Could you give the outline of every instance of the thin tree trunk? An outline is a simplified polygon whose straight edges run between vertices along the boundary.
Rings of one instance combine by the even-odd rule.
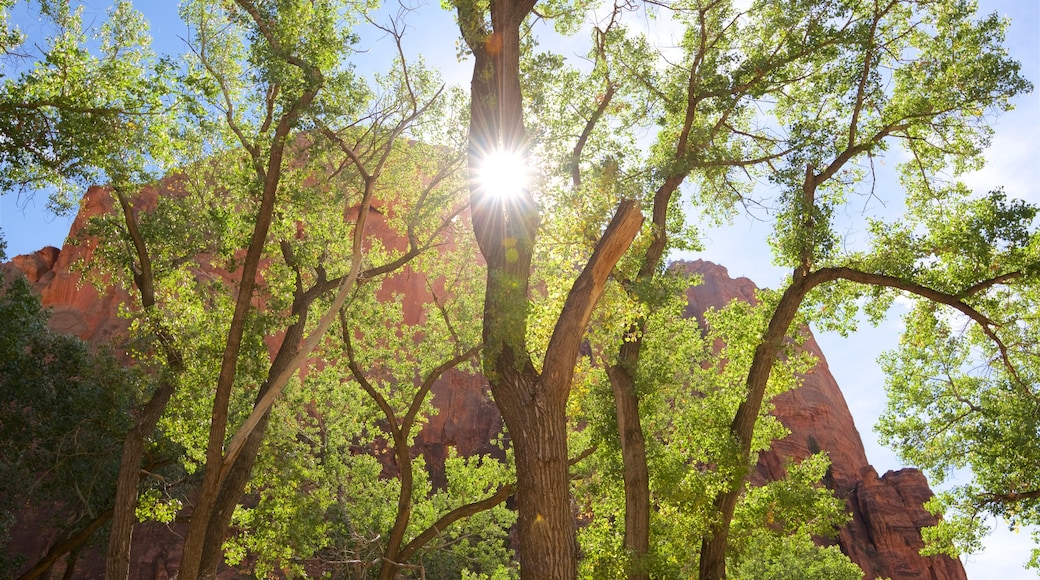
[[[63,576],[63,580],[72,580],[75,576],[75,567],[78,560],[79,552],[79,548],[71,551],[70,552],[66,560],[66,567]]]
[[[206,558],[206,568],[201,568],[205,553],[219,550],[237,498],[229,499],[224,492],[224,447],[231,393],[236,375],[238,358],[256,283],[260,260],[267,242],[268,232],[273,219],[277,192],[280,182],[284,154],[288,138],[301,111],[311,103],[320,89],[322,82],[320,77],[292,103],[278,121],[266,159],[261,159],[254,154],[253,163],[258,176],[264,182],[261,200],[257,209],[252,236],[243,264],[240,284],[226,342],[214,396],[203,480],[185,538],[180,570],[181,580],[189,580],[199,577],[209,577],[215,573],[215,564],[210,568],[211,557]],[[238,0],[245,10],[255,9],[251,3]],[[248,477],[247,473],[235,480],[243,487]],[[246,459],[250,470],[255,457]]]
[[[742,492],[744,478],[749,468],[752,436],[763,403],[767,383],[789,329],[804,298],[811,289],[825,280],[835,278],[816,275],[809,276],[806,270],[795,270],[792,280],[774,311],[767,329],[755,352],[746,382],[746,398],[739,406],[729,429],[740,444],[738,461],[742,468],[741,472],[735,474],[727,489],[721,492],[715,499],[716,512],[720,518],[702,541],[699,572],[701,580],[720,580],[726,578],[726,565],[725,561],[729,532],[736,504]]]
[[[379,580],[393,580],[399,568],[399,553],[411,515],[411,499],[413,484],[413,471],[410,451],[405,440],[406,434],[402,434],[399,429],[393,435],[396,460],[400,476],[400,484],[395,521],[388,537],[383,559],[378,576]]]
[[[141,300],[144,315],[149,319],[168,368],[158,376],[159,383],[146,404],[138,411],[133,428],[128,432],[124,440],[116,486],[108,545],[106,551],[105,580],[122,580],[128,577],[133,528],[136,523],[136,511],[141,464],[147,439],[152,435],[177,386],[177,378],[183,370],[183,359],[163,323],[157,319],[155,311],[154,273],[148,248],[138,226],[137,217],[129,200],[118,185],[112,194],[120,204],[128,234],[132,242],[136,259],[133,275]]]
[[[136,523],[136,511],[138,492],[141,474],[141,465],[146,439],[150,437],[163,413],[175,389],[175,384],[171,380],[161,379],[160,384],[138,418],[136,426],[129,432],[124,440],[114,502],[113,515],[106,555],[105,576],[106,580],[121,580],[128,577],[133,528]]]
[[[137,503],[140,465],[143,454],[145,436],[139,425],[130,431],[124,439],[114,501],[114,515],[110,529],[109,542],[106,552],[105,580],[122,580],[129,577],[130,554],[132,542],[132,534],[135,523],[134,512]]]
[[[608,368],[607,372],[613,391],[617,423],[623,462],[623,476],[625,492],[625,525],[624,546],[632,559],[628,580],[649,580],[645,559],[649,551],[649,537],[650,493],[645,441],[639,414],[639,402],[634,381],[629,369],[620,364]],[[621,350],[626,350],[629,343]]]
[[[112,510],[107,510],[99,514],[82,529],[65,540],[51,547],[47,554],[31,568],[20,576],[17,580],[32,580],[40,577],[48,573],[56,562],[63,556],[79,549],[88,542],[95,532],[107,522],[112,516]]]

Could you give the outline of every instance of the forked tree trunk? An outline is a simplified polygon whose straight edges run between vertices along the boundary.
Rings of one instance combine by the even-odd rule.
[[[228,423],[230,399],[237,372],[237,365],[247,318],[253,307],[252,301],[261,259],[273,219],[277,194],[280,184],[285,149],[300,114],[314,99],[324,83],[321,73],[308,64],[292,57],[292,64],[301,68],[309,81],[302,93],[288,105],[276,124],[271,141],[271,149],[264,158],[253,151],[253,166],[263,187],[256,213],[252,235],[241,270],[241,280],[226,341],[213,401],[203,480],[185,538],[180,570],[182,580],[213,577],[219,558],[212,558],[213,552],[220,550],[234,506],[239,498],[255,459],[255,451],[243,461],[249,464],[244,474],[237,468],[241,456],[225,468],[224,446]],[[253,3],[242,0],[236,1],[254,20],[261,18]],[[223,480],[233,475],[233,486]],[[262,428],[258,435],[262,440]]]
[[[262,415],[260,420],[245,440],[245,444],[229,466],[221,467],[223,462],[217,465],[223,470],[219,478],[219,487],[210,512],[206,516],[204,540],[198,558],[198,574],[200,578],[213,578],[223,558],[222,546],[234,511],[240,500],[250,476],[264,438],[269,418],[268,412]],[[292,311],[297,320],[287,328],[281,344],[268,371],[268,378],[258,391],[256,401],[260,401],[271,387],[272,381],[291,366],[293,357],[302,342],[312,300],[304,299],[298,296],[294,303]]]
[[[471,209],[475,236],[488,269],[483,319],[484,369],[514,448],[517,473],[516,491],[521,574],[524,579],[567,580],[577,577],[577,553],[569,482],[566,409],[575,364],[588,321],[611,272],[641,228],[643,218],[636,202],[622,202],[568,295],[549,342],[540,374],[532,363],[526,344],[529,283],[534,245],[539,223],[538,209],[530,190],[507,202],[495,198],[476,181],[471,181]],[[483,156],[499,148],[522,154],[527,150],[519,76],[520,26],[533,8],[536,0],[493,0],[490,5],[490,29],[484,7],[473,1],[457,2],[461,31],[475,58],[471,90],[471,115],[469,157],[471,176],[477,173]]]
[[[214,578],[218,567],[223,561],[223,544],[235,509],[241,500],[244,489],[247,484],[260,449],[268,422],[269,414],[265,414],[247,439],[241,452],[229,468],[222,481],[207,527],[204,545],[199,561],[199,578]]]

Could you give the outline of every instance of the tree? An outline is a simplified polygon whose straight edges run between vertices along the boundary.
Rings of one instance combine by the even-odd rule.
[[[913,239],[905,226],[874,220],[872,251],[844,252],[836,248],[832,214],[844,201],[858,171],[849,165],[857,159],[871,159],[889,138],[899,138],[914,159],[901,167],[908,211],[906,220],[926,232],[926,238],[942,234],[934,213],[931,222],[921,220],[917,211],[922,205],[943,204],[958,208],[963,189],[945,186],[941,171],[965,169],[979,155],[988,131],[980,119],[980,111],[1006,108],[1008,98],[1029,87],[999,44],[1003,25],[995,15],[975,21],[970,7],[962,4],[910,6],[888,3],[854,9],[843,15],[841,29],[850,31],[829,63],[791,90],[777,104],[780,121],[791,122],[790,137],[797,148],[785,157],[786,166],[772,178],[782,189],[783,210],[778,217],[775,241],[779,260],[795,269],[761,340],[747,378],[747,395],[731,425],[745,458],[749,457],[750,439],[773,361],[796,312],[807,299],[825,311],[851,307],[851,297],[868,295],[878,298],[868,311],[878,311],[899,292],[968,314],[999,350],[1003,341],[987,316],[977,311],[997,285],[1014,294],[1029,290],[1035,257],[1027,250],[1033,242],[1017,233],[1028,227],[991,197],[980,198],[971,214],[991,213],[1000,225],[978,233],[975,246],[1000,259],[998,270],[977,268],[971,247],[960,247],[934,264],[922,254],[900,253],[891,243]],[[717,497],[716,506],[724,518],[704,543],[701,555],[702,577],[723,577],[728,522],[740,491],[735,486]],[[879,69],[891,63],[896,66],[890,93]],[[837,95],[826,96],[817,91],[819,86],[836,87]],[[902,231],[907,238],[888,238],[882,231]],[[921,32],[919,22],[933,26],[930,36]]]
[[[848,311],[852,284],[876,288],[870,292],[889,298],[897,290],[973,313],[972,299],[995,285],[1029,280],[1028,263],[1006,259],[1021,254],[1023,239],[1006,237],[1007,218],[980,243],[1008,252],[995,271],[960,272],[957,285],[928,279],[914,263],[893,264],[888,251],[842,252],[836,244],[832,218],[862,179],[856,163],[872,160],[896,139],[914,156],[902,169],[908,204],[950,199],[951,189],[941,187],[939,171],[962,171],[974,164],[985,141],[984,112],[1006,109],[1010,98],[1029,87],[1000,45],[1002,23],[994,16],[975,21],[972,6],[962,2],[797,3],[781,7],[759,4],[742,13],[721,2],[668,5],[685,26],[686,74],[656,90],[663,104],[661,144],[678,143],[673,160],[661,169],[640,168],[663,185],[641,191],[655,191],[653,224],[642,269],[645,276],[660,267],[652,248],[666,242],[667,223],[677,210],[670,194],[690,173],[716,178],[735,193],[722,168],[768,161],[766,175],[778,192],[775,243],[779,263],[792,268],[792,278],[764,325],[745,379],[745,396],[730,425],[738,468],[713,500],[717,518],[705,536],[700,555],[701,578],[724,578],[729,530],[751,456],[753,432],[765,400],[766,387],[786,336],[805,300]],[[566,347],[583,336],[587,318],[570,318],[577,294],[572,290],[554,325],[541,373],[527,352],[529,285],[532,249],[542,227],[530,192],[510,204],[493,205],[479,181],[472,188],[475,233],[489,268],[485,310],[485,368],[517,449],[521,544],[539,556],[521,554],[522,569],[536,577],[572,577],[575,562],[566,514],[565,445],[555,442],[570,384],[554,387],[556,375],[570,380],[575,361]],[[474,56],[470,153],[470,173],[477,173],[488,150],[530,150],[522,101],[519,30],[536,5],[503,1],[484,6],[456,2],[460,32]],[[777,126],[746,132],[730,116],[764,103]],[[645,497],[645,477],[639,473],[639,430],[619,426],[623,438],[632,444],[631,484]],[[731,136],[751,147],[723,149],[731,156],[713,159],[707,147]],[[638,358],[638,341],[622,345],[617,377]],[[644,552],[645,516],[631,526],[630,550]],[[565,167],[579,176],[584,131]],[[590,232],[599,245],[616,242],[616,228]],[[601,73],[607,85],[597,98],[604,105],[615,92],[613,75]],[[993,322],[982,314],[974,318],[991,340],[998,339]],[[631,400],[618,402],[618,417],[638,417]],[[596,278],[595,270],[574,259],[581,280]],[[596,126],[608,105],[588,113],[588,126]],[[642,52],[628,70],[647,71]],[[525,488],[538,490],[539,500],[524,501]],[[606,160],[615,173],[623,168],[615,158]],[[637,338],[641,325],[637,322],[627,332]],[[840,292],[829,288],[835,282],[845,282]],[[538,543],[551,536],[555,548]],[[1007,215],[989,203],[992,214]],[[622,398],[625,383],[615,380]],[[545,520],[542,536],[534,528]],[[643,500],[630,507],[642,512]],[[709,197],[719,188],[705,187]],[[765,154],[748,156],[757,147]],[[535,408],[541,416],[524,415]]]
[[[172,105],[169,99],[170,65],[149,51],[145,23],[129,2],[116,2],[105,22],[90,35],[99,44],[99,57],[84,49],[88,38],[82,19],[82,9],[73,11],[66,2],[41,2],[40,19],[53,25],[55,32],[37,60],[15,80],[5,80],[0,107],[4,108],[3,145],[0,149],[0,182],[5,188],[50,189],[49,203],[60,212],[71,208],[70,193],[94,182],[110,182],[130,222],[134,212],[127,193],[162,172],[172,145],[173,125],[167,122]],[[134,426],[125,438],[112,515],[112,538],[126,540],[110,542],[111,558],[128,563],[130,531],[132,527],[144,447],[165,404],[176,385],[165,375],[146,403],[134,411]],[[133,243],[131,251],[138,259],[134,272],[145,310],[154,304],[151,262],[131,222],[127,236]],[[160,321],[150,319],[160,340],[167,333]],[[172,368],[177,366],[178,354],[167,348],[167,358]],[[9,59],[20,56],[13,46],[5,45],[4,55]],[[12,32],[6,36],[11,45],[24,38]],[[3,6],[5,23],[10,5]]]
[[[961,199],[939,211],[929,206],[930,236],[909,231],[911,221],[878,237],[900,242],[907,253],[935,257],[932,276],[956,277],[966,270],[999,274],[991,289],[971,301],[975,311],[917,301],[904,319],[906,329],[900,345],[881,359],[887,374],[888,408],[877,429],[908,463],[922,467],[934,482],[944,482],[953,469],[970,468],[971,481],[939,494],[928,507],[944,516],[937,526],[923,530],[929,552],[955,555],[976,550],[985,527],[981,517],[987,513],[1004,517],[1012,527],[1037,523],[1038,476],[1033,458],[1037,456],[1036,423],[1037,346],[1035,333],[1037,284],[1018,279],[1036,276],[1039,240],[1034,228],[1037,209],[996,191],[981,199]],[[1035,549],[1030,565],[1039,566]],[[1014,280],[1014,289],[998,287]],[[950,247],[961,247],[961,252],[951,253]]]
[[[5,287],[0,298],[0,319],[4,320],[0,334],[0,391],[3,395],[0,409],[0,473],[6,483],[0,511],[6,536],[8,522],[13,522],[20,511],[29,509],[54,511],[51,515],[64,534],[43,560],[24,575],[35,578],[71,551],[65,565],[70,569],[75,565],[76,555],[96,529],[111,518],[115,476],[118,470],[121,441],[131,422],[129,402],[142,383],[131,370],[123,369],[110,353],[96,352],[79,338],[57,334],[46,327],[48,314],[24,277],[18,277]],[[5,561],[9,574],[20,568],[23,562]]]
[[[4,159],[7,183],[41,184],[108,179],[123,215],[98,222],[91,231],[111,242],[100,245],[96,256],[118,277],[130,273],[139,295],[130,310],[138,317],[138,359],[153,365],[155,387],[137,412],[136,424],[126,441],[108,557],[108,576],[126,576],[142,450],[172,401],[182,401],[202,377],[217,385],[203,457],[193,456],[207,466],[191,518],[181,575],[210,574],[220,560],[220,545],[261,441],[271,405],[331,324],[355,281],[394,271],[427,249],[459,211],[453,203],[442,213],[443,181],[459,158],[445,151],[425,156],[405,173],[416,186],[388,186],[404,220],[400,223],[404,249],[385,253],[386,263],[365,262],[366,222],[379,211],[370,206],[386,185],[383,171],[390,157],[401,159],[400,137],[419,117],[445,102],[430,73],[399,60],[382,93],[372,94],[349,69],[340,67],[351,46],[348,27],[361,13],[302,3],[276,7],[198,2],[184,6],[183,14],[193,27],[194,60],[179,75],[175,102],[166,101],[169,66],[163,61],[149,74],[149,54],[141,48],[144,27],[128,3],[120,3],[103,29],[105,59],[98,61],[84,48],[79,15],[65,3],[43,3],[42,10],[59,24],[53,47],[33,72],[6,86],[14,124],[4,142],[27,145],[12,147]],[[174,188],[150,213],[146,189],[163,148],[153,138],[161,134],[165,146],[176,125],[185,144],[173,158],[182,176],[159,186]],[[234,387],[250,380],[261,384],[260,397],[223,454]],[[221,288],[192,274],[193,257],[209,254],[211,265],[238,279],[234,286]],[[341,195],[328,199],[326,181],[317,198],[312,176],[330,172],[340,174]],[[181,290],[192,285],[231,296],[229,301],[216,294],[200,301],[186,300]],[[229,330],[216,342],[199,342],[202,320]],[[264,362],[263,336],[280,332],[284,335],[272,361]],[[307,322],[312,303],[331,298],[317,324]],[[287,273],[297,283],[275,288],[261,277]],[[328,216],[325,224],[312,217],[303,235],[295,212]],[[254,300],[271,300],[272,310],[256,309]],[[423,131],[438,132],[438,123],[429,121]],[[406,188],[416,195],[408,201],[401,193]],[[210,209],[193,213],[192,202]],[[334,217],[354,213],[347,223]],[[168,421],[163,429],[177,431]]]
[[[576,417],[584,429],[573,439],[589,449],[588,459],[579,464],[576,498],[590,524],[578,533],[586,554],[580,569],[583,578],[625,578],[640,574],[656,578],[687,578],[698,574],[699,540],[717,517],[711,498],[747,467],[738,458],[735,442],[728,436],[731,419],[741,401],[741,385],[753,357],[754,338],[779,297],[774,292],[760,291],[757,305],[735,300],[722,309],[705,312],[703,323],[682,317],[686,303],[684,292],[666,292],[648,316],[642,334],[642,356],[633,379],[639,399],[639,423],[649,434],[645,458],[649,478],[647,499],[655,508],[648,521],[648,551],[636,556],[628,545],[629,534],[617,525],[629,512],[631,487],[617,484],[628,466],[622,455],[609,364],[597,364],[582,370],[585,383],[576,386],[584,405]],[[736,540],[727,547],[727,559],[740,567],[766,565],[762,555],[794,549],[806,560],[817,559],[828,563],[827,571],[859,569],[836,550],[818,554],[808,535],[830,539],[847,520],[843,502],[820,483],[830,463],[825,455],[819,454],[787,467],[787,478],[756,487],[746,482],[735,514]],[[792,335],[770,381],[768,398],[799,386],[802,375],[816,365],[816,360],[800,349],[806,333]],[[756,454],[789,433],[765,405],[756,426],[752,448]],[[590,335],[595,358],[610,359],[616,337],[605,324]],[[676,275],[676,286],[686,288],[691,280]]]
[[[450,473],[453,480],[475,478],[468,486],[475,489],[449,496],[448,501],[457,505],[430,522],[419,509],[434,492],[422,478],[422,463],[412,459],[413,439],[429,405],[428,398],[436,380],[479,355],[480,347],[473,328],[459,327],[459,315],[471,315],[478,309],[468,291],[458,295],[454,289],[479,287],[463,266],[474,253],[468,244],[454,243],[463,250],[453,256],[446,248],[439,251],[421,269],[434,304],[420,312],[420,320],[413,323],[406,319],[402,304],[381,305],[375,292],[355,296],[348,311],[341,312],[340,325],[343,352],[350,374],[378,410],[385,424],[399,484],[392,526],[387,534],[379,568],[379,579],[393,579],[399,569],[453,522],[495,507],[511,495],[513,489],[508,471],[492,457],[470,457],[471,465],[454,465],[465,473]],[[405,388],[410,381],[418,384],[414,389]],[[454,485],[456,493],[464,491],[460,486]],[[491,542],[504,540],[491,535]],[[492,492],[488,497],[485,490],[489,486]],[[483,463],[483,474],[476,471]],[[495,551],[490,544],[484,550]]]
[[[612,270],[638,232],[643,220],[637,203],[631,200],[621,203],[567,295],[563,309],[556,320],[544,356],[537,366],[527,345],[530,273],[540,218],[532,191],[524,187],[513,200],[502,199],[477,179],[470,182],[472,219],[477,242],[488,268],[483,320],[483,369],[509,432],[517,469],[518,531],[521,545],[520,566],[525,578],[569,578],[577,572],[573,517],[570,508],[566,407],[574,368],[585,328]],[[475,58],[470,99],[469,169],[472,176],[481,171],[486,158],[497,155],[526,157],[530,146],[525,133],[522,91],[520,86],[521,28],[535,6],[533,1],[500,0],[486,5],[470,2],[455,2],[462,37]]]
[[[788,347],[804,320],[850,332],[859,307],[877,316],[899,295],[922,301],[905,354],[893,355],[894,385],[915,396],[899,403],[890,427],[912,445],[923,423],[903,419],[927,397],[927,378],[943,371],[956,394],[1016,390],[1023,395],[973,401],[968,410],[1011,409],[1018,430],[1030,408],[1033,320],[1022,314],[1034,302],[1038,263],[1034,208],[993,195],[976,196],[951,180],[977,164],[988,136],[987,117],[1030,88],[1001,46],[1003,23],[996,17],[977,18],[967,0],[796,1],[782,6],[695,0],[639,6],[619,2],[596,20],[589,5],[526,0],[456,1],[450,4],[474,66],[470,90],[467,161],[473,233],[487,267],[482,318],[481,365],[506,423],[517,470],[515,491],[522,575],[534,578],[573,578],[578,571],[569,446],[575,407],[598,405],[601,449],[588,452],[622,479],[602,513],[624,513],[623,574],[644,579],[655,552],[674,540],[650,513],[654,481],[668,480],[661,466],[692,475],[698,509],[685,512],[699,532],[684,541],[703,578],[725,578],[728,560],[739,574],[771,573],[768,564],[746,554],[789,546],[837,575],[848,572],[832,553],[807,549],[805,529],[771,530],[760,517],[744,544],[729,533],[760,502],[744,481],[758,450],[777,434],[766,414],[773,389],[793,385],[798,359]],[[124,452],[120,523],[136,497],[140,445],[158,425],[184,445],[188,466],[204,468],[186,542],[182,576],[207,576],[217,568],[226,531],[258,458],[273,410],[296,372],[319,347],[359,284],[402,268],[435,245],[460,211],[448,178],[459,170],[451,132],[435,126],[449,111],[434,75],[399,58],[380,89],[370,90],[350,70],[351,26],[372,7],[328,2],[199,2],[183,7],[193,31],[191,64],[182,71],[178,105],[184,127],[198,127],[199,156],[179,158],[187,194],[165,200],[150,215],[138,190],[153,159],[143,152],[160,121],[143,124],[135,111],[163,111],[163,67],[149,77],[147,99],[123,105],[41,100],[27,113],[17,106],[60,76],[61,66],[8,86],[8,106],[23,117],[4,134],[43,148],[0,152],[10,183],[32,182],[40,170],[61,178],[80,165],[111,181],[123,219],[98,226],[114,243],[99,251],[138,287],[142,358],[156,362],[158,384]],[[652,345],[669,326],[653,318],[677,283],[663,268],[669,252],[696,244],[688,213],[730,216],[744,203],[768,206],[777,261],[792,272],[784,288],[763,296],[760,310],[722,314],[706,334],[741,330],[726,341],[743,363],[722,365],[705,347],[700,331],[683,328],[677,351],[700,354],[710,378],[690,368],[693,381],[660,378],[691,365]],[[893,143],[908,153],[890,197],[906,207],[904,216],[869,215],[870,241],[842,247],[837,232],[859,196],[873,196],[873,165]],[[403,417],[377,385],[386,370],[359,351],[338,354],[382,412],[400,469],[411,469],[407,442],[424,397],[411,398]],[[562,55],[538,51],[535,35],[544,20],[572,34],[588,19],[592,35],[587,65],[570,67]],[[498,197],[487,180],[490,160],[506,154],[525,159],[536,170],[511,198]],[[669,50],[630,24],[651,11],[669,19],[683,34],[677,50]],[[1032,509],[1028,473],[972,497]],[[114,120],[87,136],[128,135],[94,157],[85,141],[52,139],[95,118]],[[411,502],[403,472],[397,514],[384,555],[406,554]],[[677,445],[652,458],[643,421],[693,447],[701,462],[676,458]],[[129,531],[113,525],[109,575],[122,575]],[[386,210],[403,244],[393,247],[365,229]],[[799,479],[804,501],[826,512],[828,503],[807,474]],[[711,435],[683,441],[676,425],[700,420]],[[965,369],[974,355],[997,371],[984,381]],[[75,39],[57,45],[56,58],[86,58]],[[668,398],[685,402],[670,425],[657,405]],[[948,311],[970,320],[972,330],[953,337]],[[1002,468],[1008,455],[979,454],[978,466]],[[341,339],[361,341],[366,333],[341,321]],[[211,257],[206,276],[189,264],[200,252]],[[182,243],[202,223],[205,244]],[[578,357],[585,350],[604,366],[599,373]],[[995,427],[988,422],[978,436],[981,451]],[[408,149],[406,135],[438,147]],[[703,395],[697,402],[676,396],[681,387]],[[455,359],[470,346],[428,362]],[[602,419],[610,399],[614,423]],[[816,458],[803,473],[818,473]],[[283,336],[273,348],[264,337]]]
[[[415,451],[414,438],[432,410],[429,398],[435,382],[460,366],[465,373],[479,350],[478,329],[463,322],[479,310],[479,271],[470,268],[475,250],[465,235],[464,215],[436,250],[417,258],[407,268],[390,277],[370,279],[358,284],[338,316],[337,340],[330,338],[317,348],[304,380],[278,405],[249,487],[257,505],[237,510],[233,552],[236,560],[248,553],[258,557],[257,574],[271,568],[292,571],[306,561],[312,573],[317,569],[349,577],[368,578],[371,569],[388,578],[404,574],[458,577],[464,571],[490,573],[509,564],[505,534],[515,515],[501,505],[512,492],[512,473],[506,464],[489,456],[451,457],[442,465],[429,465]],[[370,260],[401,245],[404,239],[383,235],[384,248],[371,247]],[[405,175],[414,174],[414,168],[399,158],[390,166]],[[420,145],[407,147],[419,159],[429,152]],[[447,482],[433,482],[430,471],[444,472]],[[463,189],[461,181],[442,192],[450,195]],[[421,294],[400,295],[402,285]]]

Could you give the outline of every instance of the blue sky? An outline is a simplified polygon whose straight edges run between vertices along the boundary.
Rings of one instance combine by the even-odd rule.
[[[877,329],[866,325],[854,336],[847,339],[819,332],[817,338],[852,411],[870,459],[880,473],[903,466],[892,452],[878,445],[872,427],[884,406],[883,378],[875,361],[884,348],[895,344],[900,327],[898,316],[892,316]],[[994,140],[987,156],[987,167],[965,178],[969,186],[983,192],[1002,185],[1008,194],[1040,205],[1040,92],[1018,98],[1015,110],[996,119]],[[747,276],[763,287],[779,284],[787,273],[773,266],[766,240],[769,233],[768,224],[752,216],[740,216],[730,226],[706,230],[706,252],[685,256],[709,259],[727,267],[733,277]],[[46,212],[44,195],[28,198],[6,193],[0,197],[0,226],[8,243],[7,256],[29,253],[47,245],[61,246],[73,216],[57,217]],[[412,56],[421,54],[429,64],[440,67],[445,81],[464,86],[469,82],[470,62],[457,62],[454,40],[457,35],[451,15],[437,8],[435,1],[418,15],[410,15],[404,41],[405,50]],[[996,12],[1012,19],[1007,42],[1012,54],[1022,63],[1025,77],[1040,86],[1040,0],[979,0],[980,13]],[[1012,533],[996,522],[996,531],[987,543],[986,552],[964,558],[969,577],[974,580],[1030,578],[1035,576],[1022,568],[1032,544],[1028,532]],[[182,53],[186,27],[179,20],[174,1],[137,1],[151,23],[156,50],[172,54]],[[368,34],[362,41],[368,52],[362,55],[366,60],[358,63],[361,70],[378,70],[393,57],[393,48],[386,38]],[[19,22],[30,38],[41,33],[38,26],[29,21]],[[847,233],[852,240],[863,233],[851,230]]]

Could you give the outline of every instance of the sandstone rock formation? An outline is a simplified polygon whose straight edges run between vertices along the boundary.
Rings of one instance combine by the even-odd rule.
[[[934,524],[936,519],[921,506],[933,495],[923,474],[915,469],[905,469],[879,476],[867,460],[863,445],[846,402],[815,339],[810,337],[805,346],[820,362],[805,378],[802,387],[773,398],[774,413],[791,432],[788,437],[775,442],[770,451],[761,454],[753,479],[774,480],[784,476],[784,464],[788,457],[798,460],[822,450],[827,452],[832,462],[827,483],[837,496],[846,499],[852,519],[839,535],[838,542],[844,552],[864,570],[864,578],[953,580],[966,578],[961,561],[945,557],[921,557],[918,552],[923,545],[919,528]],[[704,261],[673,264],[689,273],[702,275],[702,283],[687,290],[688,304],[685,315],[701,317],[708,308],[720,308],[733,299],[754,301],[755,284],[747,278],[731,279],[724,267]]]
[[[775,412],[792,433],[760,457],[755,479],[762,481],[783,477],[785,458],[800,459],[824,449],[833,461],[827,483],[848,505],[853,520],[839,533],[839,545],[864,571],[864,578],[955,580],[966,578],[960,562],[946,557],[923,558],[917,553],[922,545],[919,528],[934,523],[934,518],[920,506],[932,494],[921,472],[909,468],[879,477],[869,463],[845,401],[814,339],[806,345],[821,361],[800,388],[774,399]],[[116,307],[126,295],[115,289],[100,295],[92,286],[83,284],[73,265],[89,258],[94,246],[88,239],[76,244],[67,244],[60,250],[50,246],[30,255],[16,257],[4,267],[4,278],[21,273],[28,277],[52,311],[51,324],[55,329],[70,332],[96,343],[108,343],[125,331],[125,322],[116,316]],[[501,420],[488,394],[487,381],[479,376],[451,370],[433,388],[433,405],[440,410],[416,437],[435,479],[443,481],[443,461],[452,446],[462,454],[487,451],[488,442],[501,431]],[[720,307],[734,299],[754,300],[755,285],[747,278],[731,279],[723,267],[699,260],[676,266],[703,276],[703,283],[688,290],[687,316],[700,316],[709,308]],[[132,558],[134,568],[149,578],[170,575],[180,556],[164,544],[176,537],[167,530],[144,527],[135,536]],[[75,240],[89,217],[112,210],[111,200],[101,188],[90,189],[68,239]],[[413,300],[427,289],[404,274],[398,276],[394,290]]]

